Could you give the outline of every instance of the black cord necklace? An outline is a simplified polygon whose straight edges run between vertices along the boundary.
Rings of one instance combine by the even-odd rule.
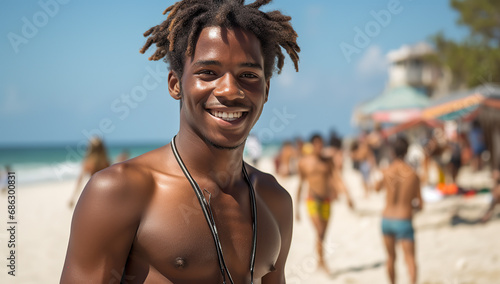
[[[234,284],[230,273],[226,265],[224,258],[221,244],[219,238],[212,210],[210,204],[211,195],[209,192],[209,199],[208,203],[199,186],[189,173],[178,152],[175,142],[175,136],[174,136],[171,143],[171,147],[175,157],[184,174],[190,183],[197,197],[206,220],[210,228],[214,241],[216,249],[223,282],[223,284],[226,284],[226,273],[231,284]],[[242,164],[242,171],[250,189],[249,191],[251,206],[253,235],[252,242],[252,249],[250,267],[251,283],[253,284],[253,278],[256,252],[257,232],[257,220],[256,216],[257,212],[254,189],[246,170],[244,162]]]

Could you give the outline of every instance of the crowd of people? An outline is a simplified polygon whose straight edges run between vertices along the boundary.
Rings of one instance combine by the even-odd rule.
[[[387,269],[391,283],[395,283],[394,263],[396,241],[401,243],[412,283],[416,282],[415,240],[412,222],[413,214],[423,209],[422,187],[429,186],[445,195],[454,195],[469,192],[475,192],[475,189],[458,187],[457,177],[462,167],[467,166],[474,172],[488,169],[485,159],[488,155],[482,137],[481,130],[477,122],[473,122],[468,131],[456,131],[447,135],[446,130],[437,128],[429,131],[429,136],[411,143],[402,134],[386,137],[381,127],[377,126],[370,132],[362,132],[359,137],[343,148],[341,137],[331,132],[328,145],[324,145],[324,141],[320,134],[314,134],[308,143],[299,138],[293,141],[285,141],[275,159],[275,172],[284,177],[298,175],[299,181],[295,207],[296,219],[301,220],[299,208],[304,198],[303,188],[307,188],[305,196],[308,214],[317,234],[316,250],[318,257],[318,267],[327,270],[322,250],[326,230],[330,216],[330,205],[341,194],[345,194],[349,206],[354,209],[353,201],[342,175],[344,160],[351,159],[354,170],[358,171],[363,183],[364,198],[368,198],[371,193],[386,189],[385,209],[382,213],[382,228],[384,242],[387,250]],[[493,216],[496,205],[500,203],[500,169],[492,169],[493,186],[491,190],[492,200],[482,216],[477,219],[485,223]]]
[[[424,208],[420,189],[425,185],[431,184],[444,191],[446,183],[453,185],[457,194],[458,188],[455,183],[461,166],[468,165],[475,171],[480,170],[485,166],[483,160],[485,148],[477,124],[473,124],[471,133],[458,133],[447,138],[440,129],[434,129],[424,143],[411,145],[401,134],[393,139],[386,139],[380,127],[376,127],[370,132],[364,132],[346,146],[343,139],[332,131],[327,144],[320,134],[314,134],[307,143],[298,137],[293,141],[285,141],[274,160],[275,172],[282,177],[298,175],[299,180],[295,202],[295,217],[297,221],[301,220],[300,207],[304,198],[309,216],[317,234],[316,251],[318,258],[318,267],[328,272],[328,267],[324,259],[323,244],[331,213],[331,203],[343,195],[349,207],[355,211],[354,203],[343,177],[344,160],[350,159],[354,170],[358,171],[363,183],[364,198],[368,198],[372,192],[386,190],[385,208],[382,214],[382,227],[383,237],[387,252],[387,268],[391,284],[395,282],[394,262],[397,242],[401,243],[412,282],[416,281],[415,241],[412,220],[413,214]],[[69,205],[73,207],[79,195],[83,179],[111,165],[106,148],[101,138],[95,137],[89,141],[87,153],[82,162],[82,170]],[[494,183],[492,190],[492,202],[481,218],[483,222],[487,221],[493,216],[496,205],[500,203],[500,168],[491,170]],[[247,156],[256,167],[262,155],[262,146],[256,136],[249,136],[247,143]],[[130,153],[126,149],[113,161],[116,163],[128,160]],[[433,169],[437,171],[437,181],[431,179],[429,173]],[[412,146],[414,153],[406,154]]]
[[[317,234],[316,249],[319,268],[329,272],[324,258],[323,245],[331,211],[330,205],[340,194],[344,194],[350,208],[355,209],[351,196],[342,176],[344,154],[341,138],[333,132],[330,136],[328,145],[324,146],[324,141],[320,134],[314,134],[308,143],[303,143],[301,147],[294,148],[290,142],[285,143],[276,159],[277,172],[283,175],[291,175],[298,174],[299,180],[295,208],[296,219],[301,221],[300,208],[304,194],[303,187],[308,188],[305,197],[309,216]],[[409,145],[405,138],[398,138],[391,146],[392,151],[389,155],[392,161],[384,170],[381,178],[372,189],[380,190],[384,187],[387,191],[386,205],[383,214],[382,230],[388,257],[388,272],[391,283],[395,283],[395,275],[394,266],[396,241],[401,241],[412,283],[416,282],[415,242],[412,221],[413,213],[422,209],[423,203],[420,193],[419,177],[409,164],[403,161]],[[368,139],[352,142],[350,148],[350,154],[354,167],[360,171],[363,178],[365,189],[365,197],[368,196],[370,171],[378,166],[381,156],[383,141],[382,136],[377,137],[374,133]],[[280,170],[284,162],[288,162],[287,171]],[[371,146],[376,146],[378,151],[372,151]]]
[[[414,169],[418,174],[423,186],[427,185],[434,186],[446,194],[455,194],[469,190],[469,188],[460,188],[457,184],[457,178],[461,169],[466,166],[475,172],[483,170],[489,156],[483,138],[482,131],[478,124],[475,120],[467,131],[446,131],[442,128],[428,129],[426,137],[419,137],[410,141],[409,152],[405,159]],[[362,176],[365,195],[367,197],[374,189],[376,181],[380,179],[380,171],[387,167],[391,158],[391,144],[397,136],[386,137],[380,126],[376,125],[371,132],[362,131],[360,135],[345,147],[354,169],[358,171]],[[279,153],[275,158],[275,170],[282,176],[290,176],[298,173],[298,161],[302,155],[308,151],[309,145],[303,143],[300,138],[296,138],[295,143],[291,141],[285,141]],[[337,143],[331,141],[325,152],[332,151]],[[340,139],[337,135],[332,134],[330,140]],[[337,164],[341,164],[342,156],[339,157]],[[336,148],[343,150],[342,146]]]

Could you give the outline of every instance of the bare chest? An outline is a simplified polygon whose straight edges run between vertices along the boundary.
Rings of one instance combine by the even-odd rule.
[[[323,176],[328,175],[331,171],[332,169],[330,164],[325,160],[320,159],[315,157],[311,157],[306,161],[305,166],[305,170],[308,176]]]
[[[214,283],[222,283],[218,257],[214,240],[207,222],[196,197],[190,188],[183,188],[181,194],[171,194],[171,192],[159,192],[150,205],[141,222],[129,259],[127,270],[128,275],[143,275],[143,279],[161,279],[175,283],[210,283],[209,279],[214,279]],[[225,261],[234,280],[238,283],[247,283],[250,278],[250,264],[253,234],[250,202],[248,197],[237,200],[228,196],[219,195],[212,198],[211,205]],[[278,256],[281,242],[278,226],[269,210],[257,199],[257,247],[254,278],[258,279],[270,271]]]

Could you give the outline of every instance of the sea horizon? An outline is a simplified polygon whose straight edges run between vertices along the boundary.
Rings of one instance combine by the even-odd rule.
[[[60,181],[77,178],[81,170],[81,165],[86,153],[86,144],[80,143],[48,143],[5,145],[0,145],[0,172],[5,171],[7,167],[11,171],[16,172],[23,183],[34,183],[48,181]],[[160,147],[169,143],[171,141],[159,142],[121,142],[114,142],[106,143],[107,154],[111,163],[114,163],[119,155],[124,151],[128,152],[130,159]],[[281,145],[281,141],[262,144],[263,149],[262,156],[273,156],[278,152]]]

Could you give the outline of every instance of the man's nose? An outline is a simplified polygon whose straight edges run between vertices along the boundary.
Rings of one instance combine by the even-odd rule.
[[[218,80],[217,85],[214,91],[214,95],[218,97],[224,97],[228,99],[232,99],[243,98],[245,95],[244,91],[241,88],[237,80],[234,75],[228,72]]]

